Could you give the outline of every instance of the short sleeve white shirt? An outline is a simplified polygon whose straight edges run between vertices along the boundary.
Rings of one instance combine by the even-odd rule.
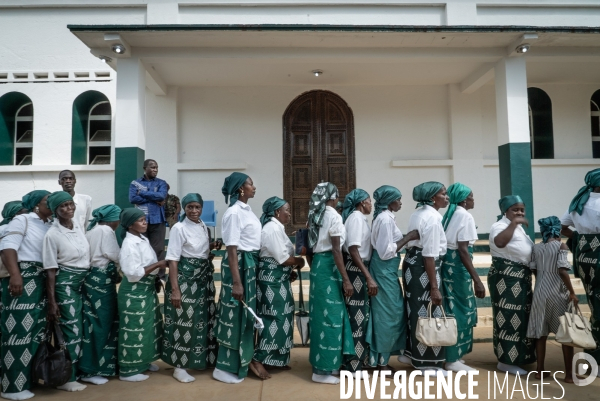
[[[345,237],[346,231],[340,214],[333,208],[327,205],[323,217],[322,225],[319,230],[318,240],[313,248],[313,252],[317,253],[331,251],[332,249],[331,237],[340,237],[340,247],[342,247],[345,242]]]
[[[396,243],[402,239],[403,235],[401,231],[397,226],[395,220],[395,216],[390,210],[384,210],[378,215],[373,223],[371,239],[372,246],[377,252],[380,259],[387,260],[394,258],[399,250]]]
[[[76,208],[74,215],[74,220],[76,220],[81,228],[85,231],[88,225],[91,218],[92,208],[92,198],[86,194],[75,193],[75,195],[73,198]]]
[[[137,282],[145,276],[145,268],[158,262],[156,255],[147,238],[142,235],[139,237],[128,232],[122,244],[121,251],[119,255],[119,262],[122,272],[127,278],[129,282]],[[155,275],[158,273],[158,269],[154,269],[150,274]]]
[[[292,256],[294,256],[294,247],[288,236],[286,235],[284,226],[273,216],[270,221],[262,228],[260,257],[270,257],[276,260],[280,265]]]
[[[120,250],[115,233],[112,228],[106,225],[97,225],[85,234],[90,247],[90,267],[94,267],[103,268],[112,262],[118,263],[118,259]]]
[[[422,248],[422,256],[427,257],[432,257],[436,258],[446,254],[447,246],[447,242],[442,223],[442,216],[436,209],[428,205],[424,205],[413,213],[410,217],[408,231],[418,230],[420,238],[419,240],[409,241],[407,248],[416,247]]]
[[[496,246],[494,241],[495,237],[501,233],[510,225],[511,221],[507,218],[504,215],[500,220],[493,224],[490,230],[489,239],[490,250],[492,256],[499,257],[530,266],[532,250],[534,244],[524,230],[520,224],[515,230],[512,238],[505,248],[499,248]]]
[[[469,246],[472,246],[478,238],[477,234],[477,230],[473,216],[465,209],[461,206],[458,205],[451,219],[445,232],[448,249],[454,250],[458,249],[458,242],[469,242]]]
[[[52,221],[44,222],[35,212],[16,216],[9,223],[6,229],[6,233],[16,233],[14,234],[9,234],[0,241],[0,251],[4,249],[12,249],[17,251],[18,262],[26,261],[27,262],[43,262],[42,250],[44,238],[52,224]],[[25,233],[24,237],[21,233]]]
[[[43,263],[44,269],[48,269],[57,268],[61,265],[74,268],[89,269],[90,265],[90,247],[83,231],[76,220],[72,219],[73,229],[70,229],[61,225],[58,219],[56,219],[46,234],[43,243]]]
[[[206,225],[201,220],[197,224],[186,217],[183,221],[176,223],[171,229],[169,236],[169,241],[167,251],[166,260],[179,261],[181,257],[192,258],[207,259],[209,255],[209,250],[210,244],[208,232]]]
[[[600,233],[600,193],[591,192],[588,200],[583,208],[582,214],[580,216],[576,211],[569,213],[567,210],[560,220],[562,225],[574,227],[580,234],[595,234]]]
[[[259,219],[252,211],[250,206],[240,201],[236,201],[234,205],[230,206],[224,214],[222,220],[222,235],[223,241],[226,246],[236,246],[239,251],[256,251],[261,249],[261,233],[262,227]]]
[[[346,235],[344,246],[344,250],[348,252],[350,246],[358,246],[359,254],[362,260],[369,261],[371,258],[372,251],[371,240],[371,230],[368,223],[367,216],[358,210],[356,210],[349,215],[344,224],[345,225]]]

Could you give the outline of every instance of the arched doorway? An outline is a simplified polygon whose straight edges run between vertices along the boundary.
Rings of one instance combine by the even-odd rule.
[[[286,229],[290,232],[305,226],[310,198],[313,190],[318,183],[327,181],[335,183],[340,192],[340,201],[350,191],[355,188],[356,182],[353,113],[347,103],[340,97],[332,92],[321,90],[314,90],[302,94],[291,102],[283,115],[283,156],[284,166],[283,170],[284,196],[292,208],[292,222]]]

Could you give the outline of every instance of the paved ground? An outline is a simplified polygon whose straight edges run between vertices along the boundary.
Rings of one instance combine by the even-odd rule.
[[[196,379],[195,383],[181,384],[172,378],[172,368],[159,361],[160,371],[151,374],[147,381],[139,383],[126,383],[113,378],[106,385],[100,386],[89,385],[87,389],[79,393],[67,393],[53,389],[35,388],[36,400],[64,400],[109,401],[113,400],[158,401],[196,401],[200,400],[239,401],[251,400],[256,401],[271,400],[275,401],[336,400],[340,399],[340,386],[317,384],[310,381],[311,368],[308,362],[308,349],[299,347],[292,351],[291,371],[274,371],[272,379],[263,382],[251,375],[239,385],[226,385],[212,379],[212,371],[192,372]],[[479,399],[488,399],[488,372],[495,368],[496,362],[490,343],[475,344],[474,351],[465,358],[468,364],[479,369],[478,384],[475,393],[479,395]],[[565,389],[564,397],[561,387],[551,378],[546,380],[549,384],[544,385],[544,397],[575,401],[596,400],[600,399],[600,378],[587,387],[579,387],[562,383]],[[556,342],[548,342],[546,369],[554,371],[564,369],[560,347]],[[540,394],[536,395],[536,387],[539,392],[539,381],[532,380],[529,384],[530,397],[519,392],[515,392],[512,399],[540,398]],[[502,395],[497,392],[496,399],[504,400],[509,399],[504,391]],[[509,383],[511,390],[515,383],[514,376],[509,376]],[[391,366],[401,369],[404,365],[394,361]],[[463,378],[461,389],[466,392],[466,383]],[[379,399],[381,389],[377,388],[375,399]],[[363,387],[362,399],[367,400]],[[556,377],[562,379],[563,375],[559,373]],[[393,385],[392,390],[388,390],[388,394],[393,393]],[[493,390],[490,398],[494,399]],[[518,382],[515,387],[519,389]]]

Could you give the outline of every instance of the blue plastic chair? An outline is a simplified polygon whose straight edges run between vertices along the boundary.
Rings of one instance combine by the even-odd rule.
[[[209,201],[205,200],[203,206],[202,212],[201,219],[205,224],[207,226],[216,227],[217,221],[217,216],[218,212],[215,208],[214,201]]]

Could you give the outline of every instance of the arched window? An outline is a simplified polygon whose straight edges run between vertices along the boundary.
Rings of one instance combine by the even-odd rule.
[[[600,90],[597,90],[592,96],[590,101],[591,121],[592,148],[593,154],[593,158],[600,158]]]
[[[0,165],[32,165],[33,138],[33,106],[30,98],[19,92],[10,92],[0,97]]]
[[[533,159],[554,159],[552,107],[550,97],[540,88],[528,88],[528,97],[530,125],[531,153]]]
[[[110,164],[111,146],[111,106],[107,97],[103,94],[97,91],[88,91],[79,95],[75,100],[73,104],[72,145],[71,164]]]

